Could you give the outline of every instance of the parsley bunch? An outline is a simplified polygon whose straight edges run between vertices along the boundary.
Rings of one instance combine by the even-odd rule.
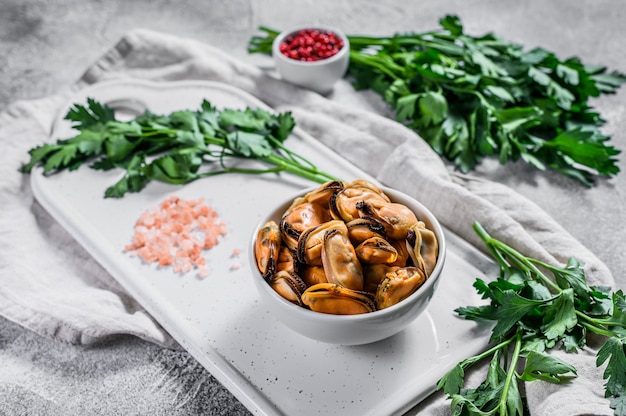
[[[606,397],[611,397],[610,404],[617,416],[626,416],[626,297],[621,290],[612,294],[608,287],[589,286],[586,281],[582,263],[571,257],[565,266],[556,267],[526,256],[490,236],[480,224],[475,223],[474,228],[500,267],[501,273],[496,281],[488,283],[479,278],[475,280],[474,286],[478,293],[491,301],[489,305],[456,308],[457,313],[465,319],[495,321],[491,337],[492,347],[483,353],[460,362],[438,381],[437,388],[450,396],[452,415],[492,415],[511,416],[524,414],[517,382],[539,380],[554,383],[564,383],[576,375],[576,369],[571,365],[545,352],[551,348],[562,348],[571,353],[586,345],[586,337],[590,332],[608,338],[597,354],[597,366],[607,364],[604,372]],[[490,356],[491,360],[485,380],[478,387],[470,388],[464,386],[464,372],[478,362]]]
[[[117,121],[113,109],[89,98],[86,106],[76,104],[67,114],[65,118],[74,122],[73,127],[79,131],[73,138],[59,140],[54,144],[45,144],[29,150],[31,160],[20,168],[22,172],[29,173],[35,166],[42,165],[45,175],[68,169],[73,171],[86,162],[92,162],[91,168],[105,170],[120,168],[127,170],[120,180],[105,191],[105,197],[121,198],[128,192],[138,192],[152,180],[175,184],[185,184],[203,177],[232,172],[254,174],[286,171],[320,183],[334,178],[316,168],[311,162],[286,148],[283,143],[289,136],[296,124],[290,112],[274,114],[262,109],[224,109],[219,111],[204,99],[199,110],[175,111],[168,115],[157,115],[148,111],[130,121]],[[238,166],[238,159],[255,159],[271,166],[260,168],[246,168]]]
[[[626,76],[617,72],[608,73],[605,67],[584,65],[577,57],[561,61],[553,53],[541,48],[524,51],[521,46],[504,41],[493,34],[476,37],[464,33],[460,18],[446,15],[440,22],[443,30],[394,35],[389,37],[350,36],[350,57],[349,72],[357,89],[370,89],[378,93],[391,105],[397,119],[416,132],[441,156],[451,161],[463,172],[471,171],[484,157],[497,156],[501,164],[520,159],[540,170],[551,169],[591,186],[596,175],[610,176],[619,172],[615,156],[621,152],[608,144],[609,138],[601,133],[600,128],[605,122],[588,104],[590,98],[615,91],[626,80]],[[279,32],[266,27],[259,27],[267,35],[251,37],[248,49],[251,53],[271,53],[271,42]]]

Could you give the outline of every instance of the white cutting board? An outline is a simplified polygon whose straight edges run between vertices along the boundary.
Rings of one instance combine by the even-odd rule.
[[[272,318],[255,291],[246,252],[252,232],[263,215],[271,210],[276,202],[315,184],[291,175],[249,175],[229,174],[203,179],[184,186],[153,183],[142,191],[119,199],[103,199],[104,190],[123,176],[121,171],[101,172],[83,166],[78,170],[45,177],[37,169],[32,176],[32,185],[36,198],[123,286],[163,327],[254,414],[275,415],[385,415],[402,414],[434,391],[437,380],[459,361],[486,349],[491,329],[459,318],[453,313],[456,307],[482,303],[470,284],[477,277],[491,280],[498,273],[493,263],[454,234],[447,232],[448,254],[438,290],[426,312],[403,332],[389,339],[368,345],[347,347],[320,343],[298,335]],[[210,275],[202,280],[193,274],[179,275],[170,270],[147,265],[122,250],[130,242],[134,223],[142,212],[154,208],[165,198],[172,195],[187,199],[204,198],[227,224],[229,231],[219,244],[206,254]],[[267,107],[253,96],[225,84],[197,81],[158,83],[134,80],[123,80],[97,84],[78,92],[61,112],[51,140],[75,135],[69,122],[61,118],[74,103],[85,104],[88,97],[117,106],[124,104],[148,108],[154,113],[165,114],[175,110],[197,109],[204,98],[219,108]],[[306,156],[320,168],[344,180],[371,177],[297,128],[295,132],[284,144],[292,150]],[[237,258],[231,257],[234,249],[242,250]]]

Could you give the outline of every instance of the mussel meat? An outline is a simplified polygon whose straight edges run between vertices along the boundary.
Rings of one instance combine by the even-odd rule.
[[[297,259],[301,264],[313,266],[322,266],[321,254],[325,235],[327,231],[335,229],[343,234],[347,234],[348,232],[346,225],[343,221],[337,220],[331,220],[306,230],[299,236],[296,253]]]
[[[281,246],[281,236],[278,224],[274,221],[268,221],[264,226],[259,229],[255,243],[255,256],[258,268],[262,276],[267,280],[275,273]]]
[[[281,218],[280,225],[281,234],[284,242],[294,252],[297,248],[297,243],[301,233],[310,228],[331,220],[329,210],[317,203],[305,202],[300,202],[291,206]]]
[[[301,270],[299,274],[304,282],[309,287],[319,283],[327,283],[326,275],[324,270],[322,266],[304,266]]]
[[[381,203],[386,203],[390,202],[388,196],[381,191],[378,187],[365,181],[361,182],[354,181],[344,187],[344,189],[332,195],[329,206],[331,215],[334,219],[340,219],[346,222],[349,222],[361,217],[368,215],[362,212],[362,207],[367,204],[373,201],[378,201]]]
[[[270,286],[281,296],[287,300],[299,306],[302,306],[302,301],[301,297],[306,289],[306,285],[298,275],[294,273],[290,273],[286,271],[279,271],[272,276],[269,281]]]
[[[364,282],[362,268],[354,249],[348,237],[347,232],[342,232],[337,229],[331,229],[325,233],[321,256],[323,268],[324,268],[328,282],[338,284],[344,287],[355,290],[362,290]]]
[[[302,294],[302,303],[314,311],[331,314],[349,315],[354,314],[368,313],[376,310],[376,305],[372,295],[361,291],[352,290],[337,284],[331,283],[321,283],[310,287]]]
[[[328,207],[332,195],[340,191],[344,188],[343,182],[335,180],[329,181],[321,185],[317,188],[304,195],[304,202],[315,203],[320,205],[324,207]]]
[[[417,290],[426,280],[426,276],[420,268],[414,267],[405,267],[403,268],[397,268],[392,271],[387,273],[381,283],[380,283],[376,292],[376,300],[379,309],[383,309],[396,304],[409,296]]]
[[[377,290],[379,285],[383,280],[387,273],[394,271],[399,267],[395,266],[379,263],[381,264],[368,264],[363,266],[364,282],[364,291],[375,293]]]
[[[286,246],[282,246],[279,252],[278,258],[276,266],[276,272],[281,271],[286,271],[290,273],[296,273],[296,260],[294,255],[292,251],[287,248]]]
[[[397,250],[385,239],[381,237],[375,236],[364,241],[355,248],[356,255],[361,262],[366,264],[385,263],[392,263],[396,261],[398,256]]]
[[[383,202],[376,200],[368,201],[367,206],[362,208],[363,211],[367,212],[384,226],[388,238],[395,239],[405,238],[410,227],[418,223],[418,219],[411,209],[404,205],[399,203]]]
[[[344,188],[351,188],[356,189],[358,188],[367,189],[381,196],[388,202],[390,202],[389,198],[384,192],[381,188],[372,182],[364,179],[357,179],[352,181],[344,183]]]
[[[355,247],[364,241],[372,237],[379,237],[386,238],[386,233],[385,229],[381,223],[372,217],[365,216],[346,223],[349,237]]]
[[[409,250],[406,239],[388,239],[387,241],[395,248],[397,253],[397,257],[395,261],[388,264],[392,266],[404,267],[408,265],[411,260],[411,256],[410,255]]]
[[[438,250],[438,242],[434,232],[426,228],[424,222],[419,222],[410,228],[406,241],[409,249],[409,253],[415,265],[423,270],[426,276],[430,276],[437,262]]]

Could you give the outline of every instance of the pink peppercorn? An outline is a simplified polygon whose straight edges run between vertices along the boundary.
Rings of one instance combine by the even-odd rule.
[[[280,44],[279,49],[282,54],[287,57],[295,60],[312,62],[329,58],[338,53],[345,44],[334,32],[314,29],[304,29],[286,37],[283,43]]]

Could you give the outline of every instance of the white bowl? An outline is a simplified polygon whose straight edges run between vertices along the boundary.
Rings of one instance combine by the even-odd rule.
[[[307,26],[295,27],[282,32],[274,39],[272,47],[272,55],[274,59],[277,70],[283,79],[291,83],[317,92],[321,94],[326,94],[330,92],[337,81],[344,76],[349,64],[349,51],[350,47],[348,38],[344,33],[337,29],[320,25],[311,25]],[[280,46],[287,37],[296,33],[304,29],[316,29],[333,32],[335,35],[343,40],[344,46],[334,55],[328,58],[310,62],[296,60],[285,56],[279,51]]]
[[[427,307],[437,287],[444,264],[446,252],[446,243],[441,225],[430,211],[417,201],[404,193],[385,187],[380,187],[394,202],[402,203],[414,211],[419,220],[423,221],[436,235],[439,246],[439,251],[436,266],[425,283],[409,297],[390,307],[372,312],[355,315],[336,315],[317,312],[296,305],[288,301],[275,292],[263,278],[257,268],[254,253],[254,244],[258,230],[269,220],[279,222],[282,215],[296,197],[302,196],[316,187],[302,191],[280,204],[261,220],[252,235],[249,250],[249,260],[252,270],[252,278],[264,305],[268,307],[273,316],[294,331],[309,338],[331,344],[348,345],[357,345],[370,343],[385,339],[402,331],[418,317]]]

